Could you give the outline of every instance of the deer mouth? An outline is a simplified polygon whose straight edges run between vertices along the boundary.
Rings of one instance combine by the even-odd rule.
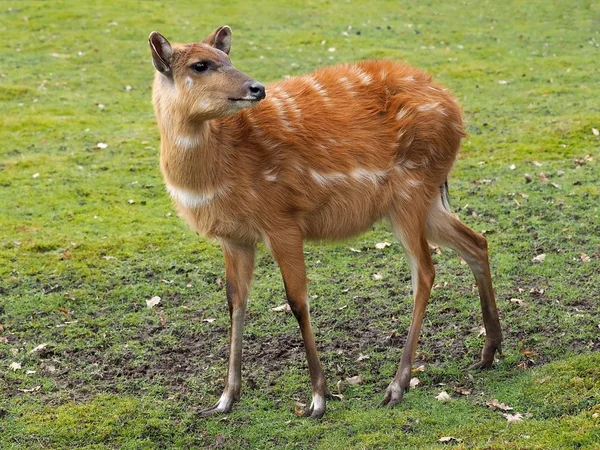
[[[254,97],[244,97],[242,98],[228,98],[229,101],[234,102],[250,102],[255,103],[253,102],[258,102],[262,99]]]

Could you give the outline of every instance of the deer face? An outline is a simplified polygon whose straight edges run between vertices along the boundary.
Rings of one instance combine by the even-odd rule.
[[[188,119],[207,120],[225,117],[256,104],[266,96],[264,86],[233,67],[229,57],[231,42],[231,29],[225,26],[219,28],[200,43],[172,46],[163,36],[156,32],[150,33],[149,42],[154,65],[157,71],[155,89],[155,97],[163,107],[176,109]]]

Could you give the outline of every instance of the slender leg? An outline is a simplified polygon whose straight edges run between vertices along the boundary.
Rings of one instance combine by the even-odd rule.
[[[318,419],[324,415],[326,407],[326,397],[330,396],[320,361],[318,356],[310,319],[309,305],[307,291],[306,271],[303,250],[303,238],[298,229],[293,232],[286,232],[285,237],[273,236],[268,236],[267,243],[280,268],[284,283],[288,302],[293,313],[299,324],[305,348],[312,387],[312,401],[310,407],[305,410],[304,416]]]
[[[405,224],[392,218],[392,224],[402,243],[410,263],[413,288],[414,305],[411,324],[399,367],[394,378],[386,390],[382,405],[393,406],[402,400],[404,392],[408,391],[410,382],[412,367],[425,311],[429,298],[435,275],[435,271],[428,248],[423,220],[415,220]]]
[[[255,251],[254,247],[243,247],[223,241],[222,246],[225,260],[226,276],[226,291],[231,323],[230,334],[230,349],[227,378],[224,390],[218,402],[213,407],[200,411],[200,415],[205,416],[230,411],[234,402],[239,399],[241,386],[242,339],[245,313],[253,272]]]
[[[487,243],[485,238],[465,225],[457,218],[445,210],[440,203],[435,203],[429,212],[427,223],[427,229],[429,238],[438,244],[452,248],[468,263],[474,275],[478,289],[486,335],[485,341],[480,361],[474,364],[469,368],[480,368],[492,366],[496,350],[501,354],[502,333],[493,289],[488,257]]]

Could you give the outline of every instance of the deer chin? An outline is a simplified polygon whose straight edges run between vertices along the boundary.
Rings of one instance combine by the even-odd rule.
[[[239,110],[252,107],[259,103],[260,101],[261,100],[253,97],[245,97],[243,98],[230,98],[228,99],[231,105],[232,105]]]

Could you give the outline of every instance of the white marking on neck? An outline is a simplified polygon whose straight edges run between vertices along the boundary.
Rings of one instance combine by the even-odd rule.
[[[217,197],[226,194],[226,189],[222,188],[207,192],[200,193],[177,187],[167,184],[166,189],[174,201],[187,208],[196,208],[207,205]]]
[[[277,112],[284,127],[289,130],[291,130],[294,128],[290,124],[285,111],[285,108],[281,99],[276,96],[270,96],[270,100]]]
[[[193,85],[193,81],[191,77],[187,76],[185,79],[185,84],[186,88],[191,89],[191,88]]]
[[[187,136],[181,135],[176,138],[175,141],[176,146],[182,149],[186,149],[187,150],[196,148],[199,144],[199,138],[195,136]]]

